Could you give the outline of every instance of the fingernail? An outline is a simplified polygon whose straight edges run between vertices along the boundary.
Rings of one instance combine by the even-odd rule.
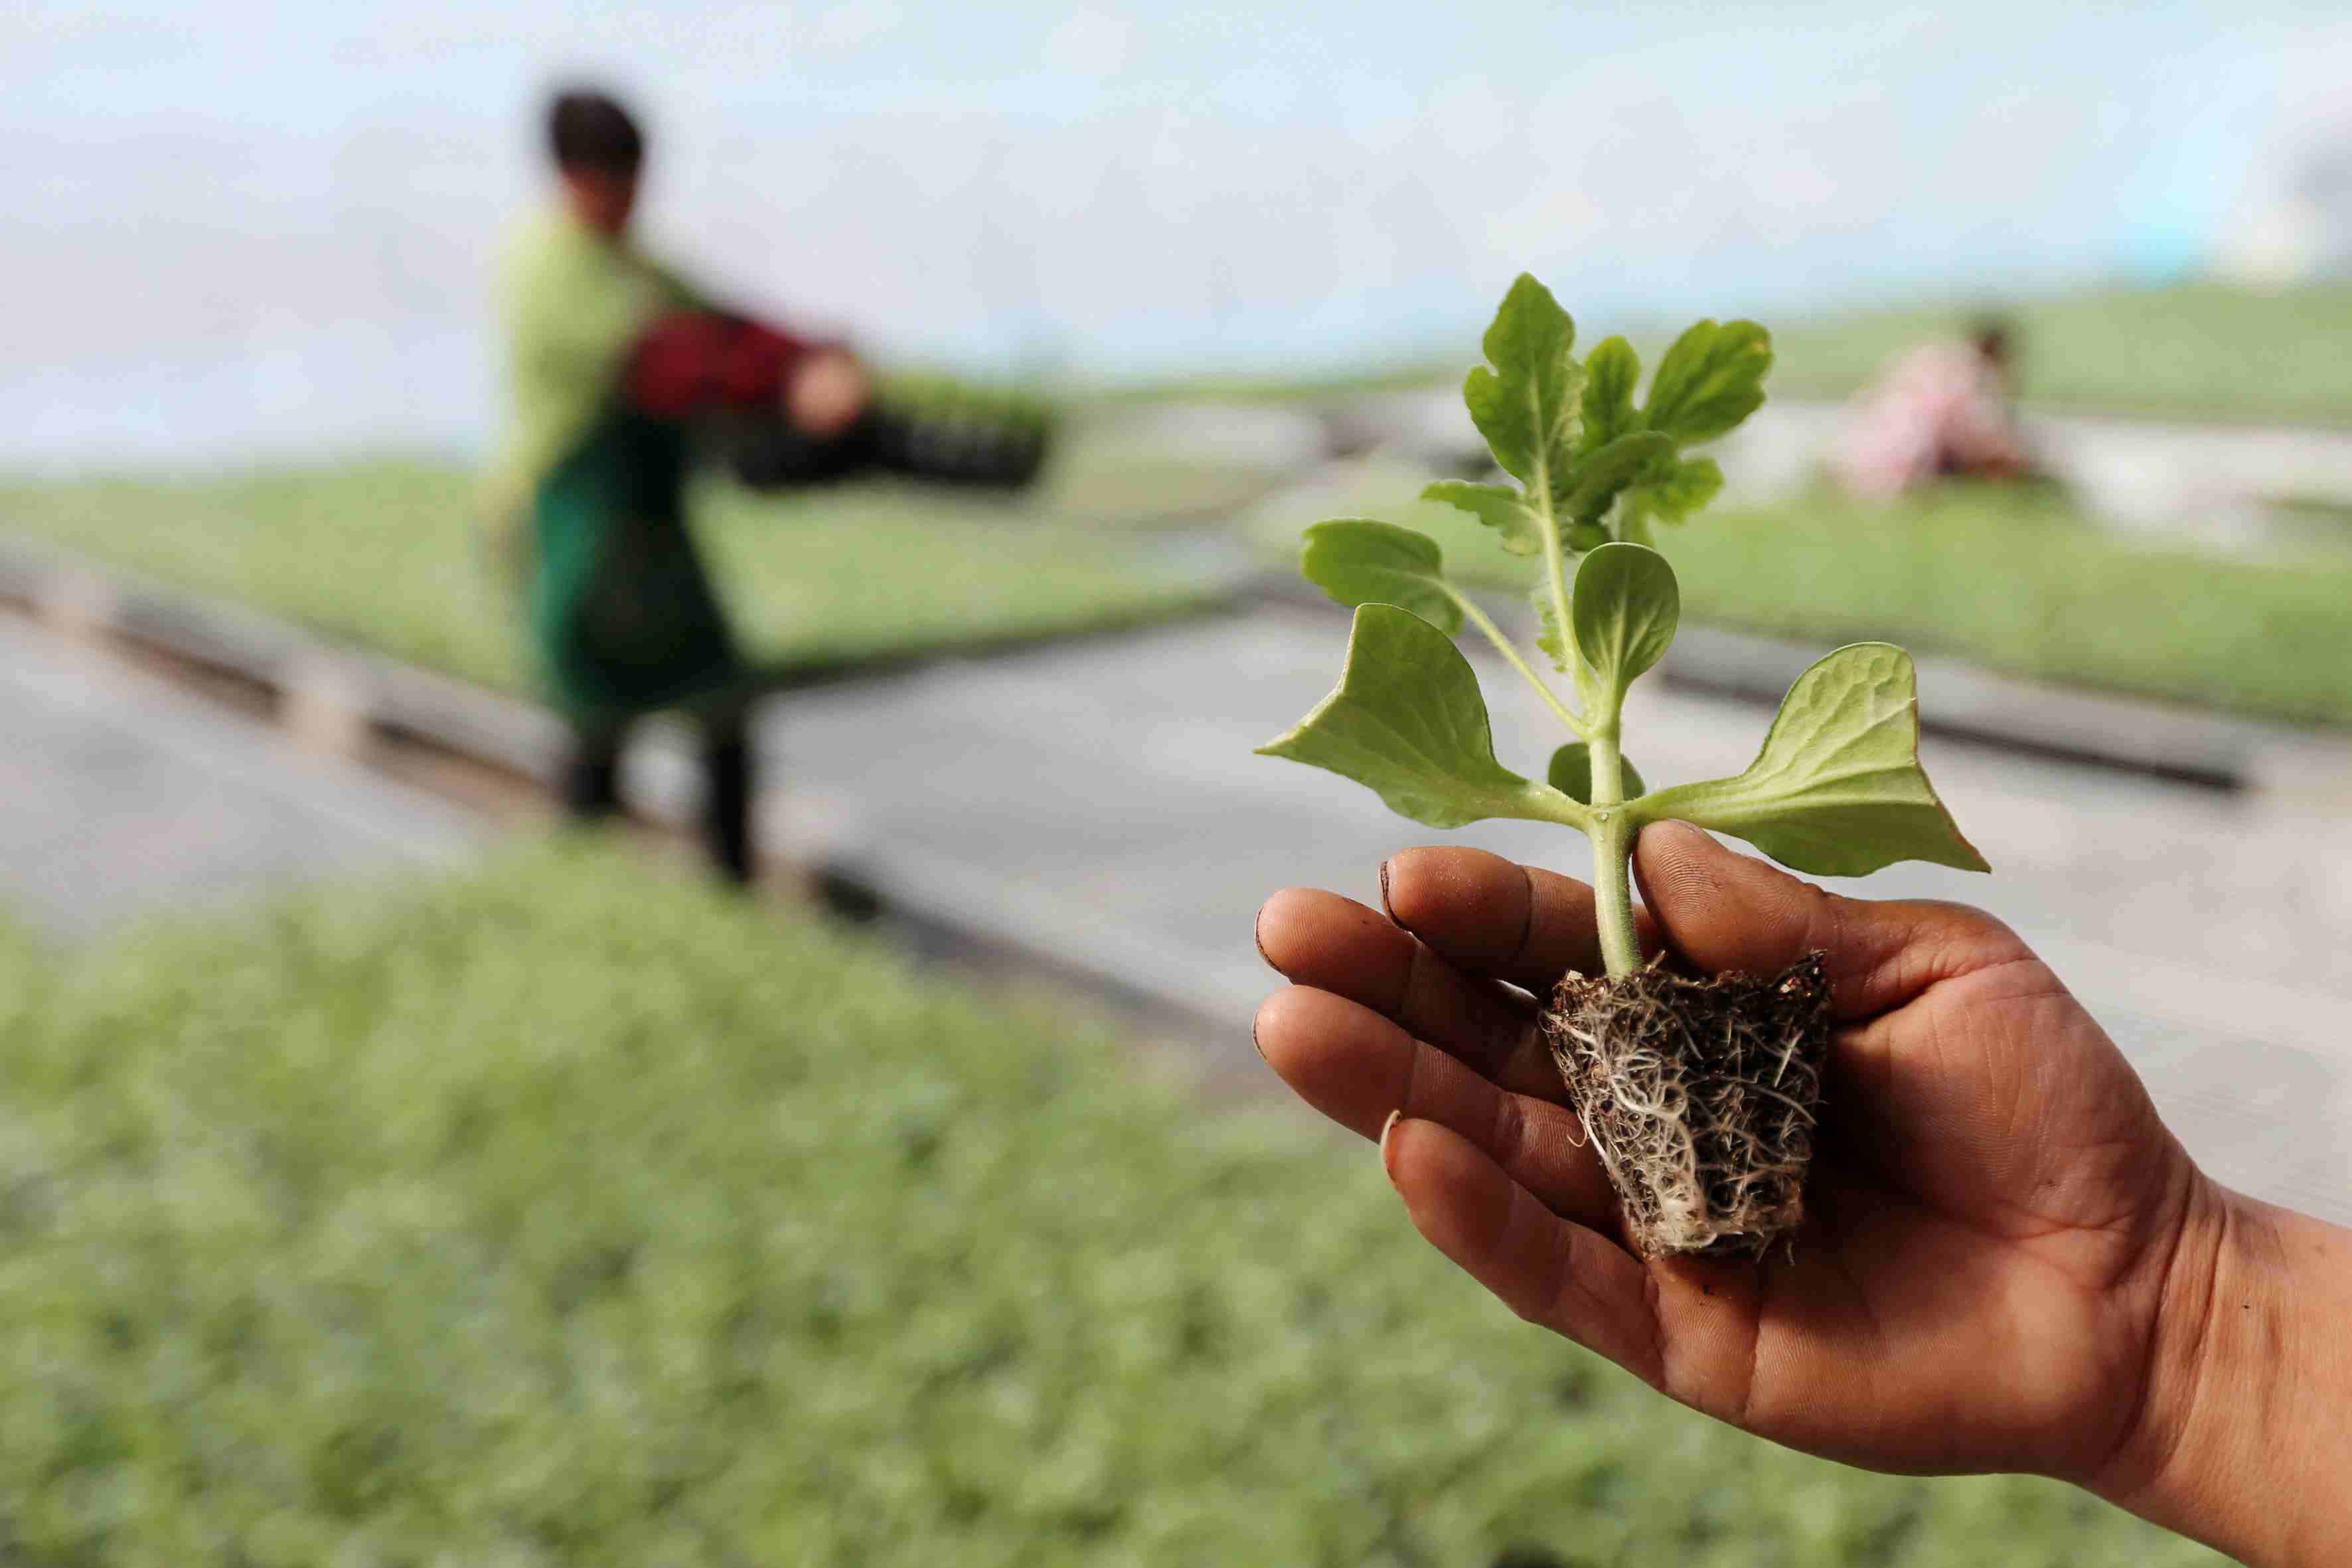
[[[1262,960],[1270,968],[1275,968],[1279,971],[1265,947],[1261,934],[1264,909],[1263,905],[1254,920],[1253,928],[1253,941]]]
[[[1262,1062],[1265,1062],[1270,1066],[1258,1037],[1258,1019],[1254,1016],[1250,1032],[1253,1046],[1261,1058]]]
[[[1379,867],[1379,879],[1380,894],[1383,909],[1393,923],[1395,918],[1390,901],[1391,862],[1384,858]]]
[[[1390,1163],[1390,1148],[1391,1135],[1403,1118],[1402,1109],[1391,1110],[1381,1129],[1378,1142],[1379,1150],[1384,1171],[1392,1172]]]

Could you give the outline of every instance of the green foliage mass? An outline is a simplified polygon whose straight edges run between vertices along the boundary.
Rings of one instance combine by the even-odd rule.
[[[2191,419],[2280,420],[2339,426],[2352,420],[2352,358],[2343,348],[2352,338],[2352,285],[2339,280],[2272,290],[2216,282],[2103,289],[1993,304],[2013,328],[2020,389],[2027,398],[2052,404]],[[1922,341],[1965,332],[1989,302],[1967,300],[1932,307],[1861,311],[1777,333],[1786,389],[1803,395],[1841,395],[1863,384],[1895,354]]]
[[[608,848],[532,844],[453,882],[399,882],[152,930],[62,955],[0,936],[0,1557],[30,1565],[758,1564],[1483,1564],[1514,1543],[1543,1543],[1577,1568],[1673,1563],[1685,1568],[2169,1568],[2220,1561],[2055,1483],[1877,1478],[1771,1447],[1666,1404],[1593,1357],[1513,1320],[1405,1227],[1367,1149],[1305,1135],[1297,1110],[1202,1101],[1149,1071],[1118,1037],[1057,1006],[976,997],[865,939],[731,899]]]
[[[1882,507],[1855,504],[1828,492],[1709,513],[1703,527],[1660,538],[1679,580],[1685,622],[1748,629],[1816,642],[1843,638],[1895,640],[2013,674],[2308,723],[2352,729],[2352,659],[2345,658],[2345,605],[2352,602],[2352,533],[2259,559],[2239,559],[2116,536],[2053,496],[1956,483]],[[1475,588],[1524,593],[1536,579],[1528,563],[1500,552],[1466,515],[1425,502],[1391,512],[1442,547],[1450,578]],[[1391,481],[1331,496],[1327,506],[1358,510],[1415,481],[1402,470]],[[1258,541],[1268,552],[1294,545],[1296,530],[1268,522]]]
[[[1421,496],[1471,515],[1509,554],[1537,556],[1538,647],[1575,680],[1574,712],[1444,574],[1442,546],[1423,534],[1375,520],[1340,520],[1308,530],[1301,571],[1358,616],[1340,687],[1264,753],[1319,765],[1371,786],[1399,813],[1443,827],[1500,816],[1566,823],[1591,836],[1602,952],[1612,974],[1638,966],[1625,861],[1641,824],[1675,817],[1738,835],[1800,871],[1850,875],[1910,858],[1981,871],[1986,862],[1959,835],[1916,761],[1916,679],[1908,654],[1884,643],[1838,650],[1793,686],[1756,762],[1738,777],[1647,791],[1623,763],[1620,720],[1630,684],[1663,658],[1680,624],[1681,595],[1674,567],[1654,544],[1653,521],[1679,522],[1722,485],[1719,468],[1685,449],[1726,435],[1760,406],[1773,355],[1769,336],[1755,322],[1700,321],[1666,350],[1638,407],[1639,358],[1624,339],[1608,339],[1579,363],[1573,321],[1541,284],[1523,274],[1507,294],[1483,342],[1488,363],[1467,373],[1464,400],[1498,465],[1520,486],[1433,483]],[[1476,676],[1449,638],[1473,623],[1576,735],[1579,750],[1556,752],[1543,784],[1530,784],[1496,763]],[[1397,623],[1426,617],[1417,636]]]
[[[880,482],[793,495],[761,496],[713,479],[695,491],[694,520],[734,622],[755,655],[779,670],[1124,624],[1196,607],[1215,595],[1212,584],[1136,548],[1127,522],[1230,499],[1254,477],[1096,448],[1081,435],[1051,470],[1040,492],[1014,503]],[[381,460],[311,469],[187,479],[99,479],[0,485],[0,528],[52,542],[174,584],[248,605],[370,650],[503,689],[524,689],[530,682],[508,574],[486,547],[472,477],[452,464]]]

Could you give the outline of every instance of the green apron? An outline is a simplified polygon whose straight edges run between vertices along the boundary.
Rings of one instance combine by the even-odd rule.
[[[618,395],[621,374],[639,332],[667,310],[709,308],[698,289],[630,245],[604,239],[560,211],[545,215],[519,233],[505,259],[499,293],[505,330],[509,417],[499,456],[487,480],[486,506],[503,554],[525,569],[528,620],[538,674],[550,699],[583,728],[611,729],[643,712],[679,705],[721,707],[740,698],[744,671],[685,523],[683,496],[690,452],[685,427],[636,414]]]
[[[609,413],[539,485],[531,516],[534,563],[528,613],[544,680],[559,705],[586,728],[608,728],[644,711],[725,699],[741,685],[745,672],[686,526],[681,500],[689,453],[684,427],[623,409]]]

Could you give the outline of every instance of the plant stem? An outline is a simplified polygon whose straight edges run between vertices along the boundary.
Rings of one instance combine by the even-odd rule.
[[[1593,709],[1592,694],[1582,660],[1575,656],[1563,539],[1554,510],[1547,454],[1539,441],[1534,455],[1534,481],[1528,489],[1536,503],[1536,511],[1543,536],[1548,586],[1565,662],[1570,666],[1588,711]],[[1538,405],[1535,411],[1540,426],[1543,410]],[[1589,739],[1589,731],[1580,731]]]
[[[1619,700],[1609,702],[1607,710],[1596,715],[1590,740],[1594,875],[1595,915],[1604,964],[1611,976],[1634,973],[1643,964],[1633,917],[1630,858],[1636,826],[1622,810],[1622,768],[1618,739]]]
[[[1634,825],[1622,812],[1612,809],[1594,812],[1595,826],[1591,835],[1596,921],[1604,966],[1611,976],[1629,975],[1643,966],[1633,915],[1630,858]]]
[[[1590,738],[1587,725],[1560,699],[1519,654],[1489,616],[1465,594],[1447,584],[1447,591],[1470,621],[1530,686],[1534,689],[1568,728],[1580,738]]]
[[[1590,717],[1580,732],[1588,742],[1591,778],[1591,826],[1586,829],[1593,846],[1596,921],[1605,968],[1612,976],[1628,975],[1641,968],[1641,958],[1632,914],[1630,857],[1634,826],[1622,812],[1622,769],[1618,740],[1623,689],[1601,690],[1575,647],[1563,541],[1554,509],[1545,445],[1539,439],[1534,453],[1532,493],[1544,540],[1549,587],[1563,651]],[[1545,411],[1538,401],[1532,409],[1538,429],[1545,428]]]

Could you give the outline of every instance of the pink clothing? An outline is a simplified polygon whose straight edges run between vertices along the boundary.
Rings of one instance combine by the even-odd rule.
[[[1934,343],[1911,350],[1851,403],[1831,463],[1837,479],[1849,492],[1863,499],[1885,500],[1930,481],[1941,474],[2012,468],[2023,458],[2022,446],[2008,408],[2005,388],[1998,369],[1970,344]]]

